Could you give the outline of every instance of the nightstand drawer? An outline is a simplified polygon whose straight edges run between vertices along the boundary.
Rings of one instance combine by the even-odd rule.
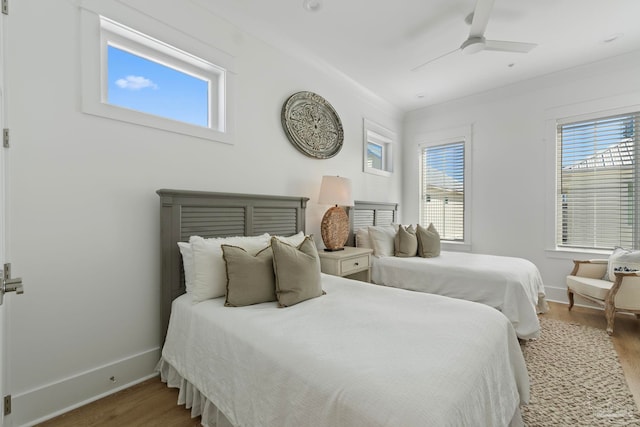
[[[358,257],[339,261],[341,266],[340,268],[343,275],[349,274],[352,272],[356,272],[360,270],[367,269],[369,268],[369,257],[370,256],[367,255]]]

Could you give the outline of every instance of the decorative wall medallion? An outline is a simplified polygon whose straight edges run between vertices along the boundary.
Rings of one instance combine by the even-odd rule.
[[[342,148],[344,136],[341,120],[332,106],[322,97],[312,92],[303,91],[295,93],[287,99],[282,108],[281,119],[284,130],[291,143],[301,152],[311,157],[325,159],[335,156]]]

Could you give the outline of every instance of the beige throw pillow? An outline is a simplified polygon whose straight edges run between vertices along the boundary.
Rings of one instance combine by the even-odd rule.
[[[400,225],[396,234],[395,241],[395,257],[411,257],[416,256],[418,249],[418,240],[416,234],[416,232],[411,225],[407,227]]]
[[[440,255],[440,237],[432,222],[427,229],[418,224],[416,233],[418,244],[418,255],[425,258],[436,257]]]
[[[204,238],[197,236],[191,236],[189,242],[191,244],[193,260],[193,277],[194,281],[191,291],[192,300],[194,304],[204,300],[224,296],[226,291],[226,284],[227,280],[225,263],[222,254],[221,244],[225,244],[244,248],[249,254],[254,255],[263,249],[269,246],[270,236],[266,233],[259,236],[250,236],[252,237],[241,236],[221,238]]]
[[[321,284],[320,262],[315,244],[310,236],[307,236],[298,247],[294,247],[275,238],[271,239],[273,254],[273,266],[275,274],[275,280],[276,296],[280,307],[287,307],[324,294]]]
[[[273,253],[271,247],[264,248],[254,256],[242,248],[229,245],[221,245],[224,260],[226,265],[227,279],[225,306],[238,307],[276,300],[275,289],[275,280],[273,266]]]

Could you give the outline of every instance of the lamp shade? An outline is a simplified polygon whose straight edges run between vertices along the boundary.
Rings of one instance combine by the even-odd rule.
[[[353,206],[354,202],[352,197],[351,184],[351,180],[347,178],[336,176],[323,176],[320,189],[318,204],[348,206]]]

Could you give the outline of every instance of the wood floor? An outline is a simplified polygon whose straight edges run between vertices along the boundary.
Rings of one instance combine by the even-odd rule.
[[[155,378],[65,414],[39,425],[47,427],[76,427],[99,426],[103,427],[140,426],[186,427],[200,426],[199,418],[191,419],[190,411],[181,406],[176,406],[178,390],[167,388],[159,379]],[[628,383],[636,402],[640,408],[640,322],[633,316],[618,314],[616,318],[615,331],[612,340],[617,351]],[[565,304],[550,303],[551,311],[543,316],[551,318],[583,324],[605,330],[606,324],[603,311],[575,306],[570,313]]]

